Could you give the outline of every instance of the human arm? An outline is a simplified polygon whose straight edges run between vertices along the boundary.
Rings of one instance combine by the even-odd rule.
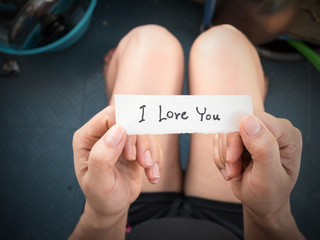
[[[294,127],[288,120],[276,118],[264,112],[256,111],[254,116],[249,116],[242,120],[239,126],[241,142],[243,142],[242,153],[238,158],[234,157],[234,151],[239,151],[239,149],[229,149],[229,159],[223,162],[223,153],[215,158],[220,160],[217,165],[220,169],[224,169],[228,161],[233,165],[229,171],[229,176],[234,176],[226,179],[231,180],[231,184],[233,191],[243,204],[245,239],[304,239],[296,224],[291,212],[290,205],[290,194],[296,182],[298,176],[300,165],[302,145],[302,139],[300,131]]]
[[[75,229],[69,239],[124,239],[125,233],[125,227],[129,205],[135,200],[140,193],[142,181],[143,170],[151,183],[155,183],[159,176],[153,176],[152,168],[154,164],[159,164],[159,153],[153,145],[155,141],[149,141],[149,136],[139,136],[136,143],[137,149],[137,155],[136,160],[129,160],[125,158],[123,152],[126,144],[127,136],[123,128],[115,124],[114,115],[114,107],[107,107],[95,116],[74,134],[73,143],[75,172],[80,186],[86,198],[84,211]],[[148,150],[152,158],[152,164],[149,164],[145,156]]]

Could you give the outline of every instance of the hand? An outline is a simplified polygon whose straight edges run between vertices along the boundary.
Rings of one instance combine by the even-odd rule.
[[[96,216],[104,217],[113,216],[125,212],[129,206],[137,197],[140,194],[142,181],[143,169],[145,169],[145,173],[151,183],[156,183],[160,177],[159,168],[161,153],[156,140],[150,136],[127,137],[123,128],[115,124],[114,115],[114,107],[107,107],[95,116],[75,133],[73,141],[74,159],[74,164],[77,178],[80,186],[86,197],[86,202],[85,211],[89,211]]]
[[[216,164],[221,171],[227,173],[225,176],[227,180],[233,179],[232,184],[232,188],[236,196],[240,199],[244,206],[253,213],[260,216],[270,216],[279,212],[284,206],[288,207],[289,201],[289,196],[296,182],[300,166],[300,162],[302,147],[302,139],[300,131],[294,127],[288,120],[282,119],[278,119],[264,112],[255,112],[256,116],[250,116],[242,120],[239,127],[240,134],[233,133],[226,136],[224,141],[218,138],[214,139],[223,146],[228,145],[219,151],[215,150],[215,160]],[[240,141],[241,139],[246,149],[241,146]],[[230,164],[228,171],[223,168]]]
[[[247,164],[246,163],[248,159],[245,154],[242,140],[239,132],[232,132],[228,133],[220,133],[214,134],[213,139],[213,146],[214,160],[224,179],[228,181],[232,179],[235,181],[241,179],[243,164]]]

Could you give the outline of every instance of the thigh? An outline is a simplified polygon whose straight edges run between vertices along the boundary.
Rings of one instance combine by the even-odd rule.
[[[189,90],[191,95],[212,95],[216,94],[233,95],[244,94],[251,95],[253,100],[253,104],[255,108],[263,109],[263,102],[266,91],[264,75],[257,52],[253,46],[243,34],[233,27],[228,25],[213,27],[198,37],[191,48],[189,64]],[[191,136],[190,149],[190,153],[184,188],[185,194],[216,200],[232,202],[239,202],[233,193],[229,182],[226,182],[217,168],[213,160],[213,135],[209,134],[194,134]]]
[[[150,94],[159,95],[164,94],[169,95],[182,93],[184,66],[184,62],[183,51],[181,45],[178,41],[169,31],[162,27],[154,25],[146,25],[134,29],[127,34],[119,43],[110,62],[110,65],[105,69],[107,92],[109,99],[109,104],[114,104],[114,94]],[[142,192],[159,191],[181,191],[182,181],[182,176],[180,164],[178,135],[160,135],[153,137],[157,138],[160,144],[164,160],[161,166],[161,175],[158,185],[151,184],[144,178]]]

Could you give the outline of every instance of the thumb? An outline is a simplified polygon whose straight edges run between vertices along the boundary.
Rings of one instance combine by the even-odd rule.
[[[105,177],[114,166],[120,156],[125,144],[126,140],[126,135],[125,131],[121,126],[117,125],[113,125],[94,145],[89,155],[88,170],[90,177],[94,178],[98,181],[105,181]]]
[[[253,167],[261,177],[273,176],[274,172],[278,170],[281,165],[280,159],[280,155],[279,146],[277,140],[264,124],[264,123],[254,116],[249,116],[242,120],[239,127],[242,140],[246,148],[250,154],[253,161]]]

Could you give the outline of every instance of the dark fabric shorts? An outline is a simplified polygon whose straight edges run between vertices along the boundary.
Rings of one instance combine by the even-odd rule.
[[[242,239],[243,237],[243,217],[242,204],[215,201],[196,197],[185,196],[179,193],[165,192],[167,193],[160,192],[162,193],[142,193],[133,204],[132,203],[129,209],[128,220],[128,224],[132,227],[148,220],[164,218],[178,218],[176,217],[204,220],[210,221],[218,224],[230,230]]]

